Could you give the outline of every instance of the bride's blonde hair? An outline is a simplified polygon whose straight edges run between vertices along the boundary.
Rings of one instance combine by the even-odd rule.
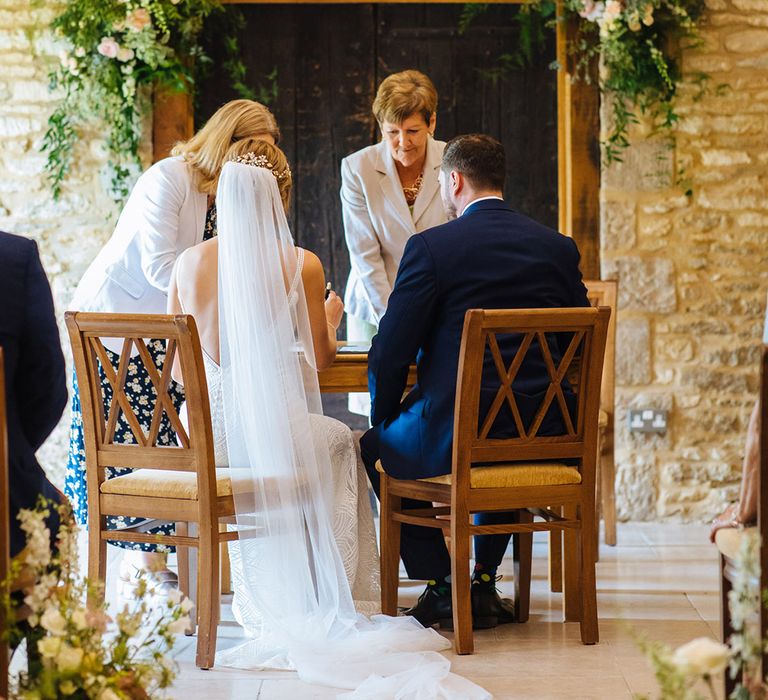
[[[255,101],[243,99],[228,102],[216,111],[202,128],[189,141],[177,143],[171,151],[172,156],[182,156],[192,169],[197,190],[210,195],[215,194],[222,166],[228,159],[227,154],[232,145],[242,140],[268,134],[274,139],[275,143],[279,142],[280,134],[275,118],[267,107]]]
[[[241,162],[258,167],[263,167],[271,171],[276,179],[280,195],[285,211],[288,211],[292,186],[292,174],[286,157],[280,148],[258,138],[245,138],[231,145],[225,156],[224,162],[233,161]]]

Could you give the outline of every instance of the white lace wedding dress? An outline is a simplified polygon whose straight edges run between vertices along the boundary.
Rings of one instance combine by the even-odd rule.
[[[328,512],[333,513],[333,530],[357,611],[369,616],[380,612],[380,593],[378,552],[371,505],[367,485],[367,476],[361,461],[357,444],[349,428],[338,420],[322,415],[311,415],[312,438],[316,441],[325,441],[329,450],[332,473],[327,475],[325,493],[328,500]],[[203,359],[208,388],[213,434],[216,467],[228,466],[225,420],[222,393],[222,370],[203,350]],[[238,582],[236,573],[241,567],[233,567],[233,589],[237,598]],[[237,556],[238,547],[230,547],[232,556]],[[303,250],[299,249],[299,263],[303,262]]]

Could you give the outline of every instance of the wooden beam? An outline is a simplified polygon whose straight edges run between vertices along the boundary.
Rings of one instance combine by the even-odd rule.
[[[194,132],[192,95],[187,93],[175,92],[160,89],[156,89],[153,98],[153,163],[169,156],[171,149],[176,142],[189,139]]]
[[[559,230],[575,239],[581,253],[581,268],[585,279],[600,279],[599,213],[600,161],[599,139],[600,119],[599,111],[600,99],[596,60],[588,67],[588,79],[576,78],[575,57],[568,52],[568,47],[574,44],[578,28],[576,22],[564,19],[562,0],[558,5],[557,37],[558,85],[558,166]]]

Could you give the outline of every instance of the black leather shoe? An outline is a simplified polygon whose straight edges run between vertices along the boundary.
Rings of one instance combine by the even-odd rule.
[[[425,627],[429,627],[439,623],[441,629],[453,630],[452,600],[450,587],[446,592],[438,593],[435,586],[428,586],[419,598],[417,604],[411,608],[404,611],[405,615],[413,616],[417,620]]]
[[[471,587],[471,600],[474,629],[486,629],[495,627],[500,624],[510,623],[515,621],[514,603],[509,599],[502,599],[499,595],[493,582],[487,583],[474,580]]]

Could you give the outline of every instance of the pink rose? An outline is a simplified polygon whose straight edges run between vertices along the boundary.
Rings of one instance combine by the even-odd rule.
[[[118,43],[111,37],[103,37],[96,50],[102,55],[108,58],[114,58],[117,56],[119,49]]]
[[[142,30],[151,23],[151,18],[149,12],[144,8],[138,8],[130,13],[126,18],[126,25],[131,29],[135,31],[140,31]]]

